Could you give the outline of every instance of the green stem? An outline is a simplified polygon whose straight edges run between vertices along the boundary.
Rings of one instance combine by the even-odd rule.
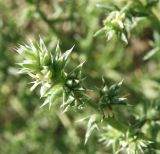
[[[117,130],[123,132],[121,133],[125,133],[127,131],[128,127],[127,125],[123,123],[123,124],[118,121],[120,120],[118,120],[114,117],[107,117],[109,118],[105,118],[104,121],[105,122],[110,125],[114,128],[117,129]],[[101,114],[99,108],[99,106],[91,100],[89,99],[87,99],[86,102],[89,106],[93,108],[96,112]]]

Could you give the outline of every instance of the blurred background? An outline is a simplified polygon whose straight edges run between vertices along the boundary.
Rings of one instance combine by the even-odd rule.
[[[142,61],[144,55],[153,48],[150,42],[156,40],[156,45],[160,45],[160,37],[158,33],[154,31],[152,23],[146,19],[141,20],[136,27],[132,30],[128,46],[115,38],[108,42],[102,37],[93,37],[94,33],[102,27],[102,21],[106,16],[106,12],[96,7],[97,2],[109,5],[112,3],[122,6],[127,2],[124,0],[120,1],[90,0],[16,0],[0,0],[0,154],[85,154],[102,154],[107,152],[104,146],[97,141],[97,136],[92,136],[86,146],[84,144],[84,139],[86,127],[86,122],[80,123],[74,122],[93,112],[88,109],[88,112],[81,113],[82,111],[76,112],[72,111],[66,114],[61,113],[59,102],[53,104],[50,110],[46,107],[40,109],[40,105],[44,102],[38,96],[39,91],[30,92],[30,84],[27,84],[31,81],[27,76],[17,74],[18,67],[17,63],[21,60],[15,49],[17,45],[26,42],[30,39],[34,40],[38,40],[40,35],[43,38],[48,50],[53,50],[58,40],[60,41],[60,46],[63,52],[75,45],[74,51],[71,58],[73,67],[82,61],[86,60],[83,70],[83,74],[87,77],[85,83],[87,87],[93,89],[101,86],[101,78],[103,75],[109,84],[125,79],[125,84],[122,92],[128,96],[129,102],[135,106],[122,111],[127,115],[129,113],[140,117],[147,113],[148,116],[159,115],[158,111],[152,108],[155,104],[149,104],[146,110],[143,107],[146,102],[159,101],[159,96],[160,88],[159,84],[160,80],[160,63],[159,58],[160,52],[149,61]],[[97,99],[97,94],[91,93],[93,99]],[[160,9],[159,3],[155,11]],[[160,134],[156,138],[160,138]]]

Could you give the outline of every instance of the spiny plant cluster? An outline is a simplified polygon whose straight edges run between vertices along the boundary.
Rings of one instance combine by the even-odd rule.
[[[19,45],[16,51],[23,57],[23,61],[18,64],[22,67],[19,72],[28,74],[33,80],[31,90],[33,90],[38,86],[40,89],[40,97],[43,98],[44,102],[41,106],[49,105],[49,107],[58,100],[61,103],[60,106],[64,112],[72,109],[76,111],[81,110],[86,111],[85,108],[90,107],[95,111],[85,118],[84,119],[88,120],[87,128],[85,138],[85,143],[86,143],[94,130],[97,130],[99,139],[108,149],[112,149],[114,154],[123,153],[132,154],[151,153],[155,153],[159,150],[160,144],[150,136],[146,134],[148,128],[151,124],[151,120],[155,121],[157,120],[156,113],[154,116],[150,115],[150,111],[159,109],[159,104],[146,108],[142,108],[141,117],[135,116],[131,122],[127,119],[130,118],[125,114],[118,112],[118,108],[123,108],[123,111],[126,112],[126,106],[131,109],[133,107],[126,102],[126,97],[120,95],[123,80],[110,86],[107,85],[105,80],[102,76],[102,85],[97,88],[92,90],[98,93],[98,99],[94,101],[88,93],[89,89],[84,86],[85,76],[82,72],[83,62],[73,69],[70,72],[67,64],[71,62],[69,58],[72,53],[73,47],[62,53],[58,42],[53,51],[49,51],[46,47],[41,37],[39,42],[31,42],[28,44]],[[100,35],[105,35],[109,41],[114,35],[119,38],[127,44],[128,44],[130,35],[135,26],[137,26],[138,22],[144,18],[155,22],[159,22],[152,9],[159,2],[156,0],[141,1],[139,0],[133,0],[127,2],[123,8],[114,5],[110,7],[100,4],[96,5],[109,13],[103,22],[103,26],[97,31],[93,37],[96,37]],[[159,41],[151,42],[153,50],[143,57],[146,61],[159,51]],[[153,25],[157,31],[154,35],[156,41],[159,36],[158,33],[160,29],[157,25]]]
[[[99,4],[98,3],[97,7],[101,8],[108,12],[108,16],[103,21],[103,26],[100,30],[95,33],[95,36],[102,35],[106,34],[107,40],[109,40],[115,35],[127,44],[128,44],[128,39],[131,31],[136,25],[137,27],[138,22],[144,18],[147,18],[152,21],[150,22],[157,20],[154,18],[157,18],[152,10],[153,7],[157,5],[158,1],[159,0],[148,0],[144,1],[136,0],[131,0],[130,2],[129,0],[123,8],[119,8],[119,7],[114,5],[109,7]]]
[[[95,102],[86,94],[87,88],[83,86],[84,77],[82,77],[82,70],[83,62],[74,69],[68,73],[66,71],[67,63],[73,49],[73,47],[62,54],[58,43],[56,47],[53,51],[48,51],[41,37],[39,43],[33,43],[31,40],[29,44],[19,45],[17,52],[23,57],[24,61],[18,64],[21,66],[19,73],[25,73],[29,75],[33,80],[31,90],[34,90],[39,84],[40,90],[40,97],[44,98],[44,102],[41,106],[49,105],[49,108],[57,99],[62,101],[61,106],[64,112],[68,111],[71,107],[75,110],[85,110],[85,106],[89,106],[95,110],[95,113],[88,117],[88,124],[85,139],[86,144],[93,130],[97,129],[100,134],[100,138],[99,141],[103,141],[107,146],[113,146],[113,150],[116,154],[122,151],[126,151],[129,153],[134,153],[143,152],[143,149],[147,148],[153,142],[146,140],[144,134],[131,129],[131,126],[128,126],[126,123],[122,124],[114,117],[114,106],[126,105],[126,97],[119,97],[119,92],[123,82],[123,80],[115,84],[108,87],[107,86],[104,79],[102,79],[102,88],[98,88],[99,98],[97,102]],[[106,127],[100,125],[105,125],[109,125]]]
[[[30,89],[32,92],[40,84],[40,97],[45,99],[44,103],[40,106],[42,107],[48,104],[50,106],[58,98],[62,97],[62,102],[61,107],[66,111],[71,107],[78,109],[82,109],[86,100],[87,102],[91,101],[86,93],[87,89],[83,84],[84,79],[85,79],[82,75],[82,70],[83,62],[73,69],[72,71],[68,72],[66,71],[67,63],[73,49],[73,47],[62,54],[58,43],[53,51],[48,51],[41,37],[39,42],[34,43],[30,40],[29,44],[20,45],[16,50],[24,59],[22,63],[18,63],[21,67],[19,73],[25,73],[29,75],[34,80]],[[122,98],[118,97],[119,90],[121,86],[123,81],[119,82],[120,83],[115,84],[108,88],[103,78],[103,87],[100,89],[98,89],[99,95],[100,95],[98,103],[98,107],[102,112],[106,106],[111,109],[112,104],[113,105],[125,104],[126,98]]]
[[[82,70],[83,62],[70,72],[68,74],[65,70],[67,61],[73,49],[73,47],[69,50],[62,54],[58,43],[54,51],[52,52],[48,51],[42,39],[40,39],[39,43],[33,43],[31,40],[29,45],[25,44],[24,45],[20,45],[17,51],[24,59],[25,60],[21,63],[18,64],[23,68],[18,72],[21,73],[26,73],[35,80],[31,83],[33,83],[33,87],[32,85],[31,90],[32,92],[39,84],[40,86],[40,97],[45,99],[44,103],[40,106],[42,107],[47,104],[51,105],[56,99],[63,95],[63,102],[61,106],[62,107],[66,110],[71,106],[80,108],[83,104],[83,96],[82,92],[85,90],[82,85],[81,68]]]

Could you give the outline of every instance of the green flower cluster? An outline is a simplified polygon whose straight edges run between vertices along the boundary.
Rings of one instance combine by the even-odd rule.
[[[127,35],[125,22],[126,16],[124,12],[121,13],[120,11],[114,11],[112,12],[111,12],[103,22],[104,27],[95,33],[95,36],[101,35],[101,34],[105,33],[106,36],[108,41],[112,39],[111,38],[115,35],[116,35],[122,39],[126,44],[128,43],[127,39]]]
[[[107,84],[106,86],[104,79],[103,81],[104,85],[102,89],[100,89],[99,94],[100,92],[99,107],[103,114],[104,118],[107,116],[112,116],[112,106],[115,105],[126,105],[126,98],[117,96],[119,95],[120,87],[122,86],[123,80],[116,84],[114,84],[108,88],[107,89]]]
[[[114,5],[110,7],[102,5],[98,5],[98,7],[99,7],[106,10],[108,12],[109,12],[107,16],[103,21],[103,27],[99,30],[96,32],[94,36],[104,35],[105,34],[107,38],[108,41],[112,39],[115,35],[116,36],[120,39],[127,44],[128,44],[128,39],[131,31],[138,23],[142,19],[146,17],[149,19],[154,20],[154,21],[157,20],[155,15],[153,11],[152,12],[152,7],[156,5],[158,2],[158,0],[149,0],[144,1],[138,0],[131,0],[130,2],[129,0],[123,8],[119,8],[118,6]],[[154,25],[155,27],[157,26],[155,25]]]
[[[143,133],[133,132],[133,130],[127,130],[125,134],[117,130],[110,126],[107,126],[103,128],[103,132],[100,136],[99,140],[101,143],[102,141],[104,145],[108,147],[112,147],[113,151],[113,153],[118,154],[123,152],[129,154],[139,154],[144,153],[145,149],[149,148],[150,144],[154,143],[153,142],[146,139]]]
[[[76,67],[75,69],[68,73],[65,70],[68,59],[73,49],[73,47],[62,54],[58,43],[54,51],[48,51],[41,37],[39,43],[33,43],[31,40],[29,45],[25,44],[23,45],[19,45],[19,46],[16,51],[24,58],[23,62],[18,64],[22,67],[19,72],[20,73],[25,73],[32,77],[34,79],[32,88],[30,89],[33,90],[39,85],[40,85],[40,96],[45,98],[45,99],[44,103],[40,106],[42,107],[47,104],[49,104],[49,106],[57,99],[63,94],[63,102],[62,107],[64,107],[65,111],[71,106],[75,106],[78,107],[82,105],[82,94],[81,92],[85,90],[82,86],[81,70],[83,65],[83,63]]]

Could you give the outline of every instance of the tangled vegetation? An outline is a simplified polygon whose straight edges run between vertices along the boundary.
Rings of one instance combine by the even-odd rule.
[[[159,95],[160,89],[159,83],[160,65],[159,57],[160,45],[160,18],[159,14],[160,4],[159,0],[117,0],[113,1],[99,0],[78,1],[74,0],[67,1],[63,0],[58,0],[54,1],[50,0],[45,1],[25,0],[19,6],[19,0],[12,1],[8,0],[8,3],[0,1],[0,5],[2,12],[0,23],[2,30],[0,33],[0,40],[2,45],[0,48],[0,59],[3,63],[0,63],[0,97],[1,113],[0,124],[1,122],[0,150],[3,153],[19,154],[37,153],[41,154],[45,153],[50,154],[85,154],[101,154],[105,153],[118,154],[160,154],[160,99]],[[15,17],[11,18],[13,13],[17,13]],[[29,78],[22,74],[26,74],[31,77]]]

